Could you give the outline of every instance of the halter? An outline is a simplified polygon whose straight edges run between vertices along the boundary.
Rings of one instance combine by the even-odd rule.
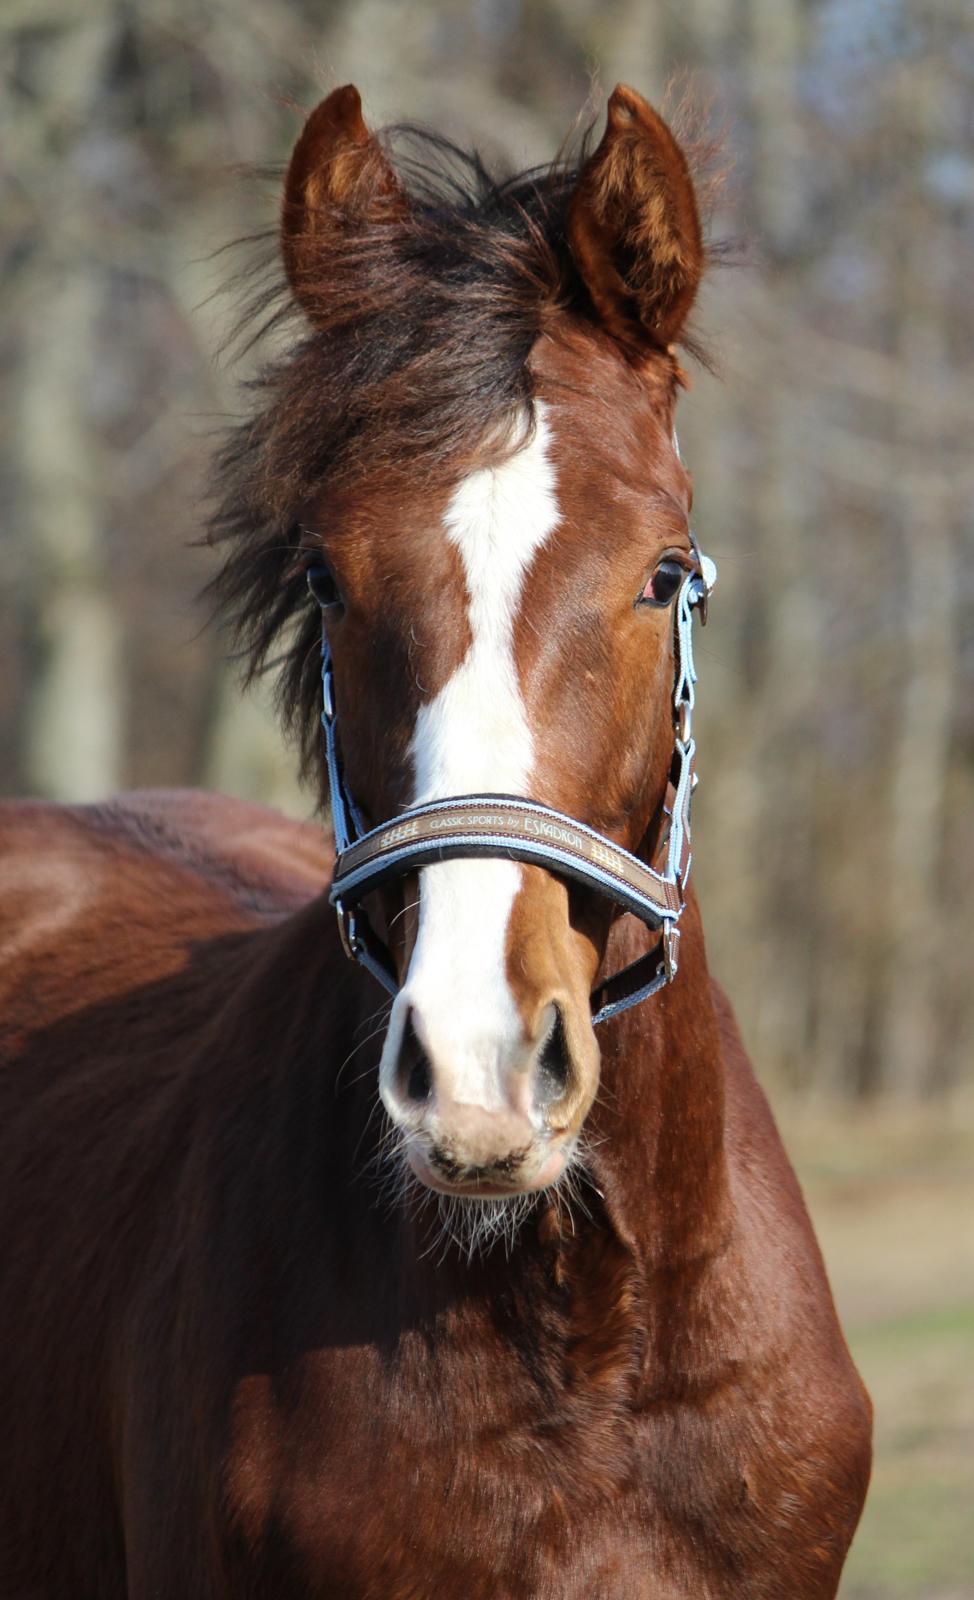
[[[433,863],[464,857],[511,859],[540,866],[604,895],[660,934],[651,951],[602,982],[591,996],[592,1024],[602,1023],[653,995],[677,974],[679,925],[690,868],[690,800],[696,781],[692,720],[696,680],[692,644],[693,613],[697,607],[705,624],[708,598],[716,580],[716,565],[693,544],[700,570],[688,575],[677,596],[674,622],[673,759],[664,804],[664,825],[652,867],[588,826],[533,800],[506,795],[461,795],[410,808],[394,819],[367,830],[346,782],[339,754],[331,656],[323,621],[322,646],[323,723],[336,859],[329,899],[336,910],[345,954],[367,970],[394,996],[400,988],[390,952],[374,931],[360,902],[382,884]]]

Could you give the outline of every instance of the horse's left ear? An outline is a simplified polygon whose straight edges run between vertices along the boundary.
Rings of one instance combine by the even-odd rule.
[[[668,346],[679,336],[695,298],[703,268],[704,248],[693,184],[684,154],[664,121],[634,90],[620,84],[609,99],[607,127],[598,148],[582,170],[569,208],[567,225],[570,248],[601,325],[633,355]]]
[[[327,291],[327,283],[322,281],[322,263],[338,239],[364,224],[394,219],[405,209],[399,183],[387,157],[364,122],[359,91],[351,84],[335,90],[311,112],[294,148],[286,174],[281,217],[281,247],[286,272],[294,293],[312,315]]]

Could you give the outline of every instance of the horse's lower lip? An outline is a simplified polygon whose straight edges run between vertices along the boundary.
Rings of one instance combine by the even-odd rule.
[[[540,1164],[529,1166],[528,1171],[520,1179],[506,1183],[473,1178],[466,1181],[451,1181],[440,1175],[428,1161],[422,1151],[414,1145],[408,1149],[408,1161],[415,1176],[428,1188],[451,1197],[465,1199],[510,1199],[522,1194],[538,1192],[552,1185],[561,1177],[567,1164],[568,1150],[562,1145],[548,1152]]]

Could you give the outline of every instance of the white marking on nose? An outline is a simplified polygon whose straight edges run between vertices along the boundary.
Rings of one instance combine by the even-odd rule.
[[[460,554],[466,580],[471,643],[463,662],[435,698],[420,710],[412,743],[415,772],[414,804],[472,793],[526,794],[533,761],[533,743],[520,690],[514,652],[514,628],[527,571],[559,521],[555,474],[548,453],[550,433],[542,403],[537,404],[535,430],[529,441],[499,466],[471,473],[457,488],[445,513],[445,532]],[[513,861],[462,860],[432,865],[421,870],[418,935],[406,982],[395,1003],[383,1057],[383,1084],[395,1061],[407,1007],[414,1006],[418,1031],[437,1073],[438,1091],[454,1101],[496,1109],[506,1102],[503,1070],[524,1048],[521,1022],[507,978],[505,956],[508,922],[523,870]]]

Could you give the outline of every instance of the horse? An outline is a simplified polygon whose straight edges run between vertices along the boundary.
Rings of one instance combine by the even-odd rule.
[[[278,663],[283,714],[330,805],[339,853],[316,826],[218,795],[147,791],[93,806],[7,802],[0,818],[2,1154],[0,1595],[6,1600],[637,1600],[821,1600],[834,1595],[870,1475],[871,1406],[846,1347],[804,1203],[723,993],[709,976],[698,904],[688,878],[693,686],[690,635],[715,578],[690,529],[691,483],[673,432],[686,330],[707,256],[688,152],[644,98],[617,86],[598,145],[507,179],[433,134],[371,132],[350,85],[331,93],[305,121],[285,175],[279,234],[292,339],[256,381],[253,409],[226,442],[209,538],[223,557],[215,590],[256,670]]]

